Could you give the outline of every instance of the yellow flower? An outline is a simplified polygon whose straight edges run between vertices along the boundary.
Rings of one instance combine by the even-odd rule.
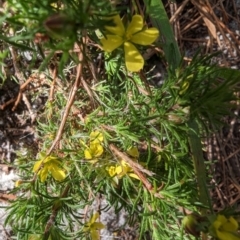
[[[38,161],[34,164],[33,171],[39,175],[40,177],[41,182],[44,182],[46,179],[48,175],[49,172],[55,180],[60,181],[64,180],[66,178],[66,174],[65,173],[59,166],[61,163],[58,159],[57,157],[51,156],[46,157],[46,155],[42,153],[40,153],[40,158],[42,159]]]
[[[112,166],[106,168],[108,169],[106,169],[111,177],[115,177],[115,176],[119,179],[120,179],[126,175],[130,176],[131,177],[139,180],[139,178],[134,172],[132,168],[123,160],[121,160],[120,165]]]
[[[104,150],[102,145],[98,143],[90,143],[90,146],[85,149],[84,151],[85,159],[89,160],[100,157],[103,153]]]
[[[137,147],[135,146],[131,147],[127,150],[127,153],[131,156],[135,158],[139,158],[139,152]]]
[[[111,177],[114,177],[116,174],[116,167],[114,166],[109,166],[111,167],[107,167],[106,169]]]
[[[106,226],[100,222],[96,222],[96,221],[99,217],[99,213],[98,212],[94,214],[91,218],[89,222],[85,224],[85,226],[83,230],[85,232],[90,232],[91,238],[92,240],[96,240],[100,239],[99,233],[98,230],[102,229]]]
[[[238,222],[232,217],[228,218],[228,219],[223,215],[221,215],[219,214],[216,219],[213,223],[210,229],[219,240],[240,240],[240,236],[237,232],[238,228]]]
[[[99,143],[103,142],[104,138],[103,139],[103,134],[101,132],[97,131],[92,131],[90,134],[90,142],[93,143]]]
[[[17,180],[15,183],[15,187],[19,187],[23,182],[22,180]]]
[[[86,149],[84,151],[85,159],[89,160],[94,159],[99,157],[103,154],[104,150],[103,146],[101,144],[103,141],[104,140],[103,135],[101,132],[97,131],[92,131],[90,134],[90,141],[89,148],[86,144],[82,143],[85,145]]]
[[[125,30],[125,28],[119,15],[117,15],[112,17],[115,26],[106,26],[105,29],[109,32],[106,34],[106,38],[102,38],[101,41],[103,49],[107,52],[111,52],[122,45],[124,46],[125,58],[126,67],[129,71],[136,72],[143,68],[144,62],[143,58],[137,49],[134,44],[146,46],[151,44],[159,37],[159,32],[157,28],[151,28],[147,29],[144,25],[143,19],[141,15],[134,15],[131,22]]]

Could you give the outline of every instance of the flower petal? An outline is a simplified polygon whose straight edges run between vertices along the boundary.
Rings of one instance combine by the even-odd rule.
[[[232,216],[231,218],[230,216],[229,221],[234,227],[235,232],[238,228],[238,223]]]
[[[100,41],[102,45],[103,50],[107,52],[111,52],[122,45],[123,43],[124,42],[122,37],[115,35],[106,35],[106,38],[102,38]]]
[[[125,28],[119,15],[115,15],[115,16],[109,18],[109,20],[112,20],[114,25],[116,26],[105,26],[105,29],[114,35],[122,36],[123,37],[125,33]]]
[[[84,150],[84,153],[85,159],[90,160],[93,158],[92,153],[90,149],[91,148],[88,148]]]
[[[15,187],[19,187],[23,182],[22,180],[17,180],[15,183]]]
[[[105,228],[105,225],[103,223],[99,222],[95,222],[92,226],[93,229],[98,230]]]
[[[145,46],[148,45],[152,44],[159,36],[159,32],[157,28],[150,28],[143,31],[137,33],[132,36],[130,41],[136,44],[143,45]]]
[[[105,228],[105,225],[103,223],[99,222],[95,222],[92,226],[93,229],[95,230],[99,230]]]
[[[88,159],[92,159],[98,157],[99,157],[103,154],[104,150],[102,145],[98,143],[93,143],[95,142],[91,143],[90,142],[90,147],[84,150],[85,158]]]
[[[54,179],[58,181],[62,181],[66,178],[66,174],[65,173],[62,169],[57,166],[53,165],[55,166],[53,166],[49,169]]]
[[[219,214],[218,213],[217,217],[216,221],[222,222],[220,223],[223,224],[227,222],[227,218],[223,215]]]
[[[133,72],[137,72],[142,69],[144,64],[144,60],[143,58],[135,46],[129,42],[125,42],[124,45],[125,56],[125,60],[126,66],[128,70]]]
[[[49,168],[45,167],[44,168],[40,170],[38,174],[39,174],[41,182],[45,182],[46,179],[48,175],[48,169]]]
[[[134,173],[129,173],[128,175],[133,178],[140,180],[140,178]]]
[[[219,240],[240,240],[240,236],[236,233],[238,232],[231,232],[221,231],[217,230],[216,233]]]
[[[129,36],[138,32],[142,30],[143,26],[143,19],[141,15],[134,15],[132,18],[132,20],[130,24],[128,26],[126,31],[126,35]]]
[[[220,221],[216,220],[215,220],[212,225],[214,227],[212,228],[216,230],[219,229],[221,227],[222,223]]]
[[[238,222],[232,217],[230,217],[227,222],[222,225],[221,230],[226,231],[236,231],[238,228]]]
[[[124,167],[120,165],[116,167],[115,170],[115,171],[118,175],[124,173],[125,175],[124,168]]]
[[[47,164],[54,165],[61,165],[61,161],[54,159],[53,159]]]
[[[138,148],[135,146],[131,147],[127,150],[127,153],[131,156],[135,158],[138,158],[139,156]]]
[[[33,172],[37,172],[39,169],[43,161],[44,160],[40,160],[38,161],[34,164],[33,171]]]
[[[103,134],[101,132],[97,131],[94,131],[90,133],[90,141],[96,143],[103,142]]]
[[[94,240],[99,240],[100,238],[99,234],[97,230],[92,230],[90,231],[91,239]]]
[[[116,167],[112,166],[111,166],[106,169],[111,177],[115,176],[117,174],[116,171]]]
[[[97,212],[94,214],[93,215],[90,220],[90,223],[92,224],[96,223],[95,222],[99,217],[99,213]]]
[[[121,161],[120,161],[122,166],[126,167],[130,167],[129,166],[126,161],[122,159]]]

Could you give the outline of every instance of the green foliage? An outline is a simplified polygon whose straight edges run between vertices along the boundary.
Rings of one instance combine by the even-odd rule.
[[[116,213],[124,209],[128,216],[128,224],[138,226],[138,239],[144,239],[148,232],[153,239],[190,239],[183,232],[180,222],[184,212],[180,209],[197,210],[197,203],[205,204],[198,191],[200,173],[207,191],[205,172],[197,170],[195,159],[196,155],[195,148],[201,153],[200,136],[205,130],[209,131],[218,126],[223,117],[228,115],[235,97],[234,93],[239,76],[239,72],[210,65],[212,56],[195,57],[189,65],[181,62],[177,46],[172,37],[163,47],[168,66],[168,73],[161,87],[153,87],[142,75],[144,71],[139,74],[126,72],[122,55],[106,54],[104,62],[97,59],[101,54],[101,49],[95,46],[100,43],[94,31],[103,29],[106,23],[106,17],[122,10],[128,12],[127,8],[119,8],[109,2],[92,0],[86,1],[75,0],[67,1],[13,1],[8,1],[6,17],[2,17],[1,24],[8,22],[0,39],[7,44],[12,44],[19,52],[30,51],[42,59],[34,70],[43,73],[51,87],[55,84],[54,98],[49,100],[38,119],[37,130],[39,140],[38,153],[19,153],[16,165],[21,181],[14,190],[20,196],[9,206],[6,224],[12,226],[16,239],[89,239],[89,232],[84,232],[84,226],[92,214],[95,201],[106,199],[107,205],[99,209],[102,213],[113,207]],[[66,178],[62,181],[55,180],[48,171],[47,181],[41,182],[39,178],[39,170],[43,169],[48,157],[57,158],[58,167],[65,170]],[[50,150],[62,122],[62,116],[66,112],[69,96],[73,92],[79,66],[81,66],[81,85],[77,86],[74,104],[65,124],[59,144]],[[151,1],[147,5],[151,17],[157,19],[156,27],[166,21],[166,11],[160,7],[159,17],[152,12],[155,1]],[[112,176],[109,170],[112,166],[122,170],[120,174]],[[57,69],[57,80],[49,73],[52,67]],[[128,150],[137,147],[139,155],[133,156]],[[32,171],[37,160],[42,162],[38,170]],[[78,61],[79,50],[83,55],[83,61]],[[172,34],[169,28],[160,30]],[[77,52],[72,51],[73,46],[78,46]],[[171,48],[175,53],[176,58],[171,56]],[[197,139],[193,144],[192,132]],[[104,137],[93,136],[96,132]],[[86,156],[91,151],[92,159]],[[84,38],[91,38],[86,44]],[[123,166],[122,159],[128,164]],[[93,71],[100,66],[101,70]],[[209,200],[207,207],[211,208]]]
[[[235,70],[231,71],[233,75],[231,77],[223,78],[221,77],[221,73],[227,70],[216,66],[211,66],[211,59],[214,55],[212,56],[203,56],[205,57],[196,56],[188,66],[179,68],[173,75],[176,81],[179,86],[179,93],[180,97],[179,100],[179,104],[183,106],[191,106],[190,113],[191,111],[191,118],[196,118],[206,123],[210,123],[213,125],[217,125],[221,123],[222,117],[231,114],[230,110],[233,105],[233,100],[236,100],[236,98],[232,91],[226,91],[226,89],[232,88],[237,85],[238,79],[236,74],[233,78],[234,72]],[[209,124],[206,128],[210,128]]]

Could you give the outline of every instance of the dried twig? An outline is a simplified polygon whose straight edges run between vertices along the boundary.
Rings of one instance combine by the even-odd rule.
[[[12,111],[14,111],[19,103],[22,97],[23,92],[27,86],[33,79],[33,78],[31,75],[20,87],[18,95],[16,98],[13,98],[1,105],[0,104],[0,109],[3,110],[9,105],[13,102],[15,102],[14,107],[13,106]]]
[[[0,193],[0,201],[6,202],[16,200],[17,196],[13,194]]]
[[[109,146],[111,151],[120,158],[127,162],[134,172],[139,178],[147,190],[157,198],[163,199],[164,197],[160,192],[161,188],[162,189],[164,185],[163,183],[157,190],[156,188],[156,193],[154,190],[152,185],[145,176],[144,173],[150,176],[154,176],[152,175],[156,174],[144,168],[138,163],[134,161],[124,153],[119,150],[115,145],[111,144]]]
[[[140,179],[145,186],[149,191],[153,189],[153,187],[152,185],[144,175],[143,173],[148,174],[146,175],[153,176],[154,174],[154,173],[144,168],[138,163],[134,161],[124,153],[119,150],[115,145],[111,144],[109,146],[112,152],[118,156],[120,158],[127,162],[131,168],[132,168],[135,173]]]
[[[50,92],[49,96],[48,101],[51,102],[54,100],[54,95],[53,97],[54,93],[54,89],[56,84],[57,74],[57,68],[55,67],[52,74],[53,76],[53,80],[51,85]]]
[[[83,62],[83,53],[81,50],[78,55],[79,59],[79,63],[77,67],[77,73],[75,82],[73,86],[69,95],[68,101],[65,108],[64,114],[62,118],[61,123],[58,130],[57,134],[52,144],[47,153],[47,155],[51,155],[50,154],[53,150],[59,141],[60,141],[64,128],[68,116],[72,105],[74,101],[75,96],[79,87],[81,79]],[[79,48],[82,50],[82,44]]]
[[[19,103],[21,98],[23,99],[23,101],[27,107],[30,114],[32,124],[35,121],[36,117],[36,116],[32,110],[32,108],[30,103],[28,100],[26,95],[23,91],[23,90],[27,85],[30,81],[31,78],[28,79],[27,84],[25,83],[24,78],[22,71],[20,71],[20,67],[18,62],[17,55],[16,51],[15,51],[14,47],[11,46],[9,47],[12,58],[14,68],[16,77],[17,77],[21,86],[23,86],[24,87],[20,87],[18,96],[16,101],[12,109],[12,111],[14,111]]]
[[[175,20],[176,22],[176,20],[183,10],[185,6],[189,1],[190,0],[187,0],[183,1],[179,7],[174,13],[171,17],[169,21],[171,22],[169,23],[173,23]]]

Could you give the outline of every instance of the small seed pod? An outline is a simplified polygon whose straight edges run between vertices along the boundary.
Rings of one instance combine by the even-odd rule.
[[[44,22],[44,26],[47,31],[47,32],[51,37],[59,39],[60,38],[72,36],[74,32],[76,27],[76,26],[75,22],[66,15],[62,13],[57,13],[59,14],[55,14],[47,18]]]

